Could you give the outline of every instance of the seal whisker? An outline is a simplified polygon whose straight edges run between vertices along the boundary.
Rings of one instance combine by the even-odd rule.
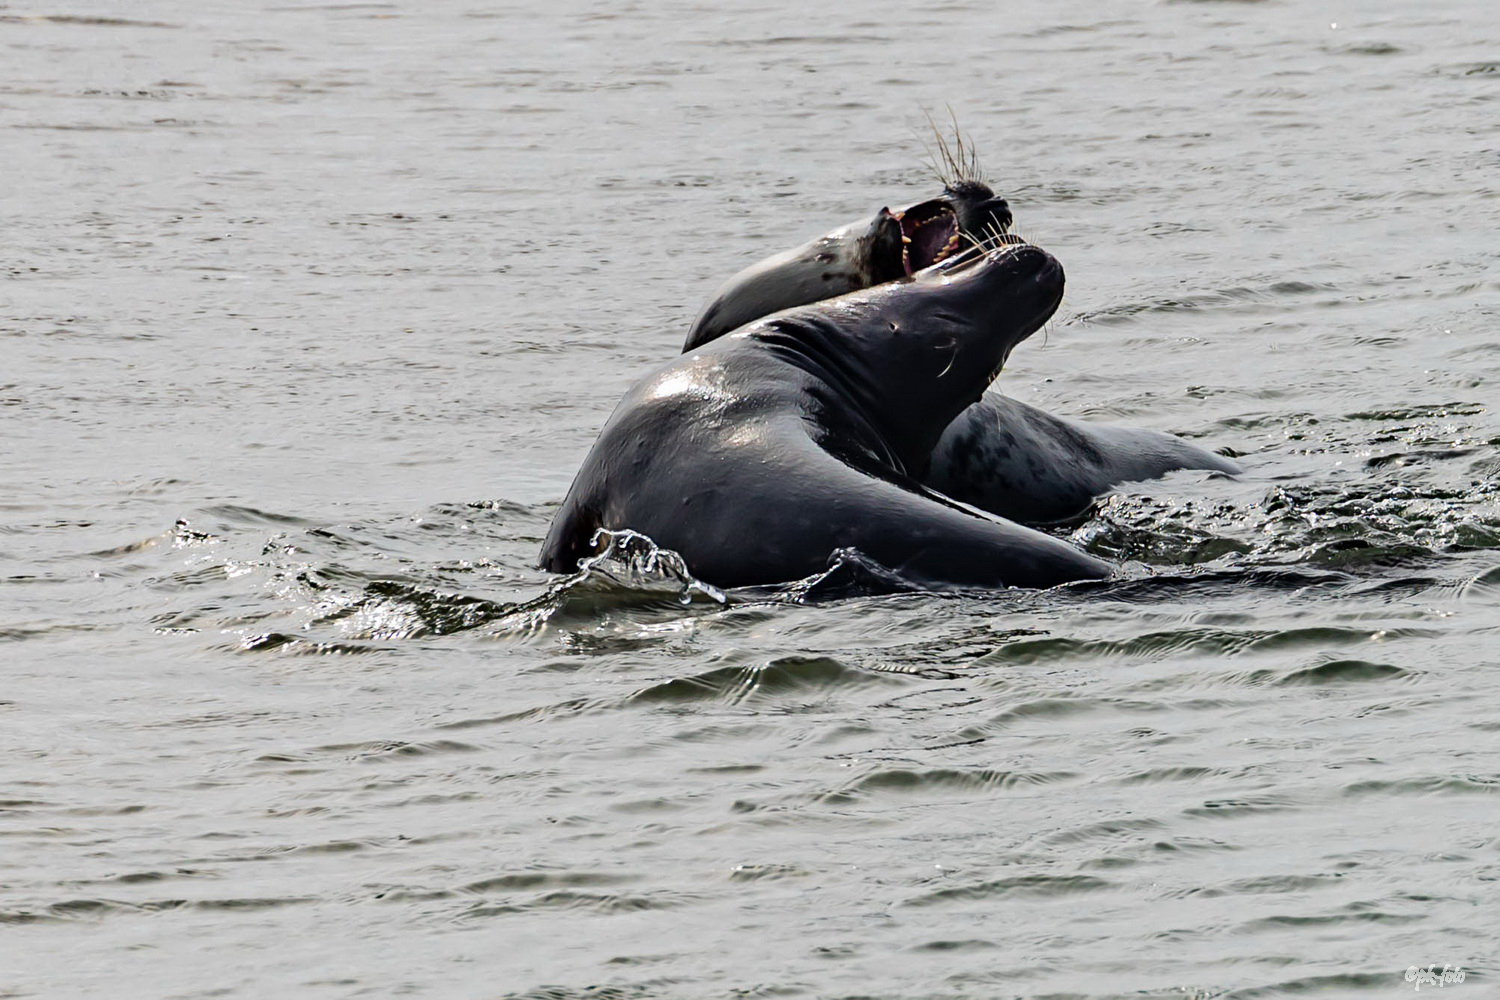
[[[931,131],[934,145],[924,143],[928,156],[928,161],[941,183],[949,190],[965,184],[985,183],[986,179],[978,158],[977,148],[967,141],[958,123],[953,108],[948,104],[947,109],[952,132],[952,143],[929,109],[922,109]]]
[[[940,379],[947,375],[952,369],[956,360],[958,348],[958,341],[954,338],[950,337],[948,343],[944,345],[935,345],[935,349],[940,350],[947,349],[951,352],[947,364],[942,371],[938,374],[937,378]]]
[[[923,107],[923,113],[927,120],[932,140],[922,139],[927,162],[938,182],[946,188],[950,188],[957,173],[956,166],[945,137],[929,109]]]
[[[953,130],[954,148],[952,152],[951,161],[954,167],[954,174],[955,180],[962,180],[964,175],[964,144],[962,132],[958,129],[954,113],[950,105],[948,109],[950,119],[953,123]]]
[[[961,182],[976,183],[983,183],[985,178],[978,159],[977,148],[971,143],[965,148],[964,136],[958,124],[955,113],[949,104],[948,111],[955,138],[957,168],[957,180]]]
[[[971,249],[983,252],[987,251],[990,247],[988,237],[977,237],[972,233],[966,230],[960,229],[958,235],[962,238],[967,240],[971,245]]]
[[[959,229],[956,235],[963,240],[967,240],[969,247],[964,253],[971,251],[987,252],[995,247],[994,231],[990,225],[985,225],[978,235],[966,229]]]

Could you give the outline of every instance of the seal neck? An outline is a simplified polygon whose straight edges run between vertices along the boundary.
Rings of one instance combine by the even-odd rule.
[[[773,317],[759,325],[751,336],[770,347],[777,357],[811,376],[815,387],[811,391],[824,422],[838,427],[840,439],[860,441],[859,454],[900,474],[921,478],[926,473],[932,451],[948,423],[981,395],[987,382],[965,378],[967,366],[952,366],[939,393],[926,384],[931,375],[912,371],[900,356],[893,356],[880,348],[889,346],[891,331],[883,319],[872,318],[883,326],[884,338],[877,334],[868,345],[851,336],[850,318],[871,319],[847,314],[833,318],[814,312]]]

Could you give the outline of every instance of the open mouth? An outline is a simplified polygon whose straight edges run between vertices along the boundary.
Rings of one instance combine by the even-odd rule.
[[[938,268],[938,272],[950,276],[969,270],[985,261],[994,261],[1018,247],[1030,245],[1021,237],[1010,233],[995,233],[989,235],[981,242],[966,241],[967,245],[955,249],[944,257],[938,258],[943,267]]]
[[[953,210],[942,201],[934,200],[916,205],[897,216],[901,228],[902,242],[902,266],[907,275],[949,258],[960,250],[961,234],[957,216]]]

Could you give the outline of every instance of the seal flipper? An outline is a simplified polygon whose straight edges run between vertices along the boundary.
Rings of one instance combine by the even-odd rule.
[[[694,497],[692,518],[682,517],[682,508],[647,496],[616,514],[619,525],[643,532],[664,547],[688,554],[691,571],[701,580],[722,587],[781,584],[822,572],[838,549],[854,549],[918,587],[935,589],[962,588],[1043,587],[1109,576],[1110,566],[1047,534],[963,506],[918,485],[913,490],[844,463],[804,436],[798,444],[785,436],[758,461],[747,454],[709,490]]]
[[[853,547],[913,583],[931,587],[1043,587],[1110,576],[1111,567],[1056,538],[1027,527],[970,509],[926,488],[910,489],[849,467],[830,457],[810,474],[828,488],[813,498],[814,510],[804,509],[803,518],[821,518],[819,499],[839,521],[826,520],[829,551]]]

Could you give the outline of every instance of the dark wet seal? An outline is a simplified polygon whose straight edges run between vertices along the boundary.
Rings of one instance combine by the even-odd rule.
[[[1193,469],[1232,474],[1242,471],[1235,461],[1160,431],[1087,423],[1057,416],[991,392],[957,415],[936,442],[921,474],[924,485],[961,502],[1022,523],[1050,525],[1084,515],[1096,499],[1122,483],[1154,479],[1176,470]],[[1020,240],[1008,231],[1013,221],[1009,204],[988,185],[972,144],[955,128],[950,142],[934,127],[933,168],[944,188],[939,195],[899,210],[880,208],[872,221],[857,221],[749,266],[725,283],[701,310],[687,336],[683,351],[693,351],[736,329],[784,310],[910,279],[914,273],[952,261],[969,246]]]
[[[1050,536],[966,507],[919,484],[937,438],[958,412],[978,398],[1013,349],[1051,316],[1061,298],[1064,272],[1054,257],[1037,247],[1001,239],[940,262],[907,279],[773,316],[684,355],[645,378],[626,394],[585,460],[542,547],[542,568],[570,573],[597,551],[600,531],[634,530],[681,556],[692,576],[715,587],[757,587],[799,580],[823,571],[842,550],[854,550],[919,589],[1042,587],[1109,576],[1109,566]]]

